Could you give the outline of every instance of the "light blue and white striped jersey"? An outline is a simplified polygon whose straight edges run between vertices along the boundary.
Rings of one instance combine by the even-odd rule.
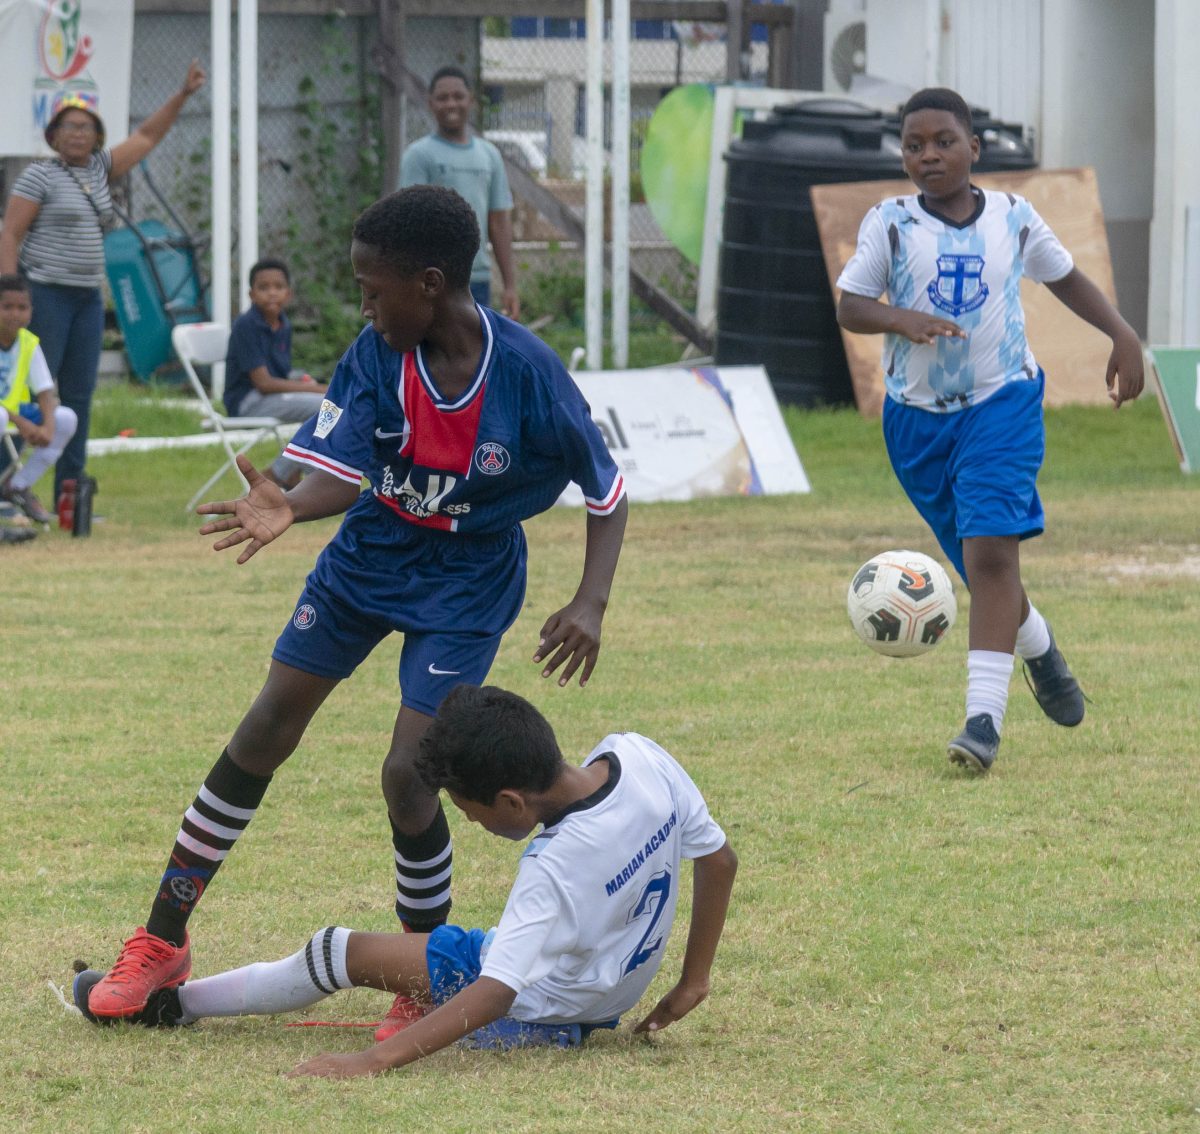
[[[954,412],[981,401],[1009,381],[1034,378],[1039,370],[1026,339],[1019,287],[1022,276],[1039,283],[1063,279],[1075,266],[1069,253],[1026,199],[1009,193],[975,189],[979,204],[974,215],[959,226],[929,211],[917,195],[887,199],[868,211],[860,227],[857,249],[837,280],[838,289],[876,300],[886,292],[889,304],[947,318],[967,330],[967,339],[939,338],[934,345],[919,345],[893,333],[885,336],[883,361],[889,398],[936,412]]]

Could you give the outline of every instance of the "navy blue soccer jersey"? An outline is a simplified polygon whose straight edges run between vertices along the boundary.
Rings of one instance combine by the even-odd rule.
[[[609,515],[624,496],[623,480],[591,416],[587,402],[556,355],[530,331],[490,310],[478,306],[484,341],[480,362],[468,388],[452,402],[444,397],[427,367],[420,347],[401,356],[367,326],[338,364],[320,412],[297,430],[284,455],[356,485],[365,476],[377,501],[397,516],[397,522],[462,533],[499,533],[551,507],[571,480],[581,487],[589,513]]]

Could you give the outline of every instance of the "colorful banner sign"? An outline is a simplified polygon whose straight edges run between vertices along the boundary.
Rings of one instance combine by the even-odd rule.
[[[809,492],[811,488],[785,425],[767,375],[761,366],[719,368],[670,368],[606,372],[579,372],[573,375],[591,406],[592,415],[620,469],[631,501],[691,500],[699,497]],[[580,491],[572,484],[559,502],[582,505]]]
[[[7,110],[0,118],[0,156],[49,155],[43,134],[59,94],[81,92],[96,96],[110,145],[127,137],[128,127],[134,0],[0,0],[0,102]]]

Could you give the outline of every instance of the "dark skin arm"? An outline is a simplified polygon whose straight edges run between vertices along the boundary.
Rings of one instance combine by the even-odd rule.
[[[515,992],[499,981],[486,977],[480,978],[425,1017],[385,1041],[365,1050],[347,1054],[324,1054],[302,1063],[290,1073],[290,1077],[306,1076],[340,1078],[379,1074],[387,1070],[404,1066],[448,1046],[476,1029],[487,1025],[507,1014],[516,996]]]
[[[1137,334],[1090,278],[1076,267],[1063,279],[1045,284],[1048,289],[1075,314],[1105,334],[1112,340],[1113,346],[1107,366],[1105,379],[1109,394],[1115,408],[1138,397],[1144,387],[1144,356]]]
[[[286,492],[262,475],[245,455],[237,457],[238,466],[249,483],[249,492],[239,499],[201,504],[197,509],[198,514],[222,516],[203,525],[199,533],[206,535],[231,532],[213,545],[214,550],[224,550],[242,543],[248,544],[237,558],[237,564],[244,564],[263,547],[278,538],[294,523],[323,518],[345,512],[358,498],[361,489],[320,470],[315,470],[294,488]]]
[[[520,317],[520,304],[516,286],[516,274],[512,243],[512,214],[510,210],[494,210],[488,212],[488,238],[495,254],[503,285],[501,311],[510,318],[516,320]]]
[[[5,212],[2,231],[0,231],[0,274],[12,274],[18,271],[19,251],[25,237],[40,211],[40,205],[16,194],[11,194]]]
[[[566,686],[582,665],[579,686],[586,685],[595,666],[600,646],[601,628],[623,540],[628,511],[627,498],[623,498],[608,516],[588,515],[584,567],[581,581],[571,602],[548,618],[541,629],[539,645],[533,657],[535,663],[546,661],[541,676],[548,677],[563,666],[559,686]]]
[[[967,332],[953,322],[940,317],[904,308],[893,307],[877,300],[843,291],[837,307],[837,322],[847,331],[864,334],[885,333],[897,334],[917,344],[932,345],[939,338],[967,338]]]
[[[681,974],[675,986],[664,995],[654,1008],[634,1029],[635,1033],[653,1034],[680,1019],[706,999],[710,990],[710,973],[725,922],[731,892],[737,868],[737,856],[727,841],[718,851],[694,860],[692,914]]]
[[[127,173],[152,151],[163,139],[174,124],[185,103],[206,82],[206,74],[197,60],[192,60],[180,89],[152,114],[146,118],[128,138],[112,148],[110,179],[115,180]]]

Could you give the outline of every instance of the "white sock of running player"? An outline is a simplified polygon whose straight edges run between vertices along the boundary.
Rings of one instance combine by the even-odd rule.
[[[1041,657],[1050,649],[1051,643],[1049,627],[1043,616],[1031,603],[1028,616],[1018,629],[1016,644],[1016,656],[1026,660]]]
[[[1006,708],[1010,681],[1014,663],[1014,655],[995,651],[969,650],[968,655],[968,684],[966,702],[966,715],[968,719],[982,713],[990,714],[998,735],[1001,731]]]
[[[338,990],[352,987],[346,968],[346,946],[351,930],[339,927],[327,927],[317,932],[304,948],[291,956],[278,961],[251,964],[234,970],[186,983],[178,989],[185,1024],[209,1016],[266,1015],[292,1011],[310,1006]]]

